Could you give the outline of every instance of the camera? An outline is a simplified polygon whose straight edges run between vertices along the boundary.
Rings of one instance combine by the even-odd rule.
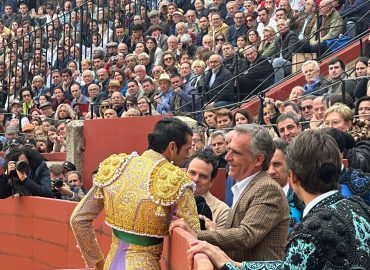
[[[24,161],[21,160],[17,162],[16,165],[16,169],[21,172],[23,173],[27,171],[28,171],[29,167],[28,163]]]
[[[110,61],[113,63],[111,64],[116,64],[117,60],[118,60],[118,56],[112,56],[110,59]]]
[[[186,43],[182,43],[182,50],[187,50],[188,46],[188,44]]]
[[[59,178],[55,180],[54,183],[54,187],[57,188],[61,188],[64,184],[64,183],[63,179]]]

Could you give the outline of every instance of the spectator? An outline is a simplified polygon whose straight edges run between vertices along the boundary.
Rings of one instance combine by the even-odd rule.
[[[304,62],[302,66],[302,72],[305,76],[306,84],[303,86],[305,90],[305,94],[311,94],[317,96],[322,95],[327,92],[327,89],[320,90],[322,89],[320,88],[325,88],[328,84],[328,82],[320,76],[320,68],[317,62],[313,60],[309,60],[305,62]]]
[[[233,125],[235,126],[243,124],[250,124],[254,122],[253,119],[253,115],[248,111],[243,109],[239,109],[234,115],[233,121]]]
[[[261,8],[258,10],[258,14],[260,21],[257,28],[259,35],[262,39],[264,39],[263,32],[266,26],[271,26],[276,32],[277,30],[277,28],[276,21],[271,19],[271,15],[269,10],[268,9],[264,7],[265,8]]]
[[[284,246],[287,235],[287,231],[289,219],[289,207],[285,196],[282,190],[278,184],[270,178],[266,172],[275,149],[273,142],[266,129],[257,125],[245,125],[236,127],[236,133],[231,140],[226,158],[230,165],[229,175],[235,178],[237,182],[232,189],[234,194],[232,211],[229,216],[224,229],[213,231],[194,231],[181,219],[173,221],[170,226],[170,231],[175,227],[179,226],[190,232],[200,240],[204,240],[217,245],[236,261],[238,258],[262,260],[265,258],[269,260],[283,258]],[[246,231],[245,228],[251,228]]]
[[[220,129],[231,129],[233,126],[233,116],[230,110],[226,109],[227,108],[223,108],[216,111],[216,118],[217,128]]]
[[[280,137],[280,138],[288,144],[290,144],[293,140],[296,137],[302,132],[302,128],[301,126],[299,117],[295,114],[291,112],[289,112],[282,114],[277,120],[277,126]]]
[[[344,24],[343,20],[339,14],[336,10],[334,6],[334,2],[331,0],[322,0],[319,5],[320,14],[322,18],[322,23],[319,28],[316,23],[312,29],[312,33],[316,33],[319,29],[320,40],[320,44],[318,43],[317,34],[312,35],[310,42],[311,50],[317,52],[319,51],[319,45],[322,53],[326,48],[325,42],[330,39],[337,38],[343,32],[343,28]]]
[[[205,253],[217,268],[230,269],[240,268],[245,269],[253,267],[277,269],[283,267],[292,268],[298,265],[304,269],[313,269],[323,267],[329,267],[332,263],[331,258],[340,256],[344,259],[335,263],[341,267],[358,267],[367,268],[368,262],[362,262],[359,258],[364,251],[360,248],[343,254],[341,250],[322,248],[328,244],[327,237],[331,238],[330,243],[336,246],[346,246],[347,241],[357,243],[362,241],[357,234],[345,235],[337,234],[336,228],[341,227],[344,232],[355,230],[355,226],[370,227],[370,218],[365,209],[367,209],[364,203],[359,200],[346,200],[337,192],[338,186],[337,180],[342,166],[338,149],[334,140],[328,134],[322,134],[318,131],[308,131],[303,134],[294,142],[292,146],[288,146],[287,162],[289,167],[293,172],[292,185],[298,196],[303,199],[306,208],[303,214],[304,218],[301,224],[292,231],[294,237],[290,237],[287,246],[284,259],[279,261],[253,262],[246,261],[241,264],[234,262],[220,249],[204,242],[196,242],[189,252],[190,261],[196,253]],[[311,252],[304,255],[296,250],[306,244],[311,246]],[[316,230],[312,230],[312,224],[317,222],[325,231],[325,238],[321,231],[318,235]],[[323,218],[331,215],[330,221]],[[327,172],[331,166],[331,174]],[[318,143],[321,147],[317,148]]]
[[[262,55],[272,58],[272,65],[275,71],[275,75],[274,82],[277,83],[284,79],[287,76],[291,74],[292,57],[293,53],[295,53],[298,46],[298,38],[297,34],[290,29],[287,21],[283,19],[279,19],[277,22],[277,28],[280,35],[275,40],[272,46],[265,50]]]
[[[233,17],[234,22],[229,28],[227,34],[227,39],[235,48],[237,44],[237,38],[240,36],[244,35],[247,30],[247,26],[246,28],[244,13],[242,12],[237,12]]]
[[[248,68],[239,78],[239,84],[241,95],[240,100],[250,96],[253,93],[257,93],[266,88],[270,86],[273,82],[273,78],[272,76],[273,72],[273,68],[269,61],[265,57],[260,55],[255,47],[249,44],[245,49],[245,53],[246,57],[250,64]]]
[[[353,91],[355,89],[356,85],[355,81],[349,79],[345,71],[345,65],[343,61],[341,59],[337,58],[333,58],[333,59],[329,61],[328,65],[329,73],[329,78],[330,78],[329,82],[331,86],[328,89],[328,94],[335,93],[342,93],[343,84],[342,81],[345,80],[344,88],[345,92],[351,96],[352,97],[354,96]]]
[[[16,195],[21,196],[30,196],[53,197],[51,189],[51,181],[49,171],[45,163],[41,154],[37,151],[30,148],[13,148],[5,157],[5,171],[0,178],[0,186],[1,184],[0,193],[1,191],[0,198],[5,198]],[[20,165],[19,161],[23,161],[24,162]]]
[[[202,82],[200,82],[198,87],[199,91],[202,87],[203,91],[202,91],[204,103],[207,103],[215,107],[220,107],[231,104],[235,101],[235,96],[233,86],[232,75],[230,71],[221,65],[222,59],[220,55],[214,54],[209,58],[209,71],[203,74]]]
[[[208,151],[204,150],[196,153],[191,157],[189,164],[187,168],[187,173],[189,177],[196,185],[196,189],[194,193],[195,196],[203,196],[205,199],[207,204],[210,208],[212,212],[212,222],[203,216],[200,217],[200,219],[205,221],[205,225],[207,229],[220,229],[224,228],[230,211],[230,208],[223,202],[211,194],[210,189],[214,182],[215,178],[217,174],[217,166],[216,157]]]
[[[216,168],[226,168],[227,164],[225,157],[227,151],[227,147],[226,143],[225,134],[223,131],[217,131],[211,134],[211,144],[213,152],[213,153],[217,158]]]

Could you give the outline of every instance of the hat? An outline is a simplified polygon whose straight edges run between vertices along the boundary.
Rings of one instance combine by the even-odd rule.
[[[26,123],[28,124],[23,125],[22,130],[22,132],[32,132],[34,130],[34,126],[32,124]]]
[[[106,48],[113,47],[117,47],[118,45],[118,43],[113,41],[110,42],[106,44]]]
[[[19,131],[17,126],[8,126],[7,128],[6,126],[5,134],[10,134],[8,135],[13,134],[17,134]]]
[[[38,107],[40,108],[38,109],[42,110],[48,108],[52,106],[50,102],[46,102]]]
[[[173,17],[174,15],[178,15],[183,16],[183,15],[180,11],[176,11],[173,13]]]
[[[162,27],[160,25],[156,24],[155,24],[151,26],[150,26],[148,30],[150,34],[151,33],[154,31],[159,30],[162,32],[163,32]]]
[[[149,16],[149,18],[156,16],[159,16],[159,12],[157,10],[154,10],[150,11],[150,12],[148,16]]]
[[[165,73],[164,73],[162,74],[161,74],[159,79],[158,80],[159,83],[161,80],[166,80],[170,82],[171,81],[169,75]]]
[[[68,161],[66,161],[61,165],[68,171],[75,171],[77,170],[75,165],[72,163]]]
[[[22,106],[22,102],[18,99],[14,99],[11,104],[11,106],[17,105]]]
[[[24,143],[24,146],[36,146],[36,142],[35,139],[31,138],[30,139],[26,139]]]
[[[111,79],[109,82],[108,87],[107,85],[108,89],[110,87],[118,87],[122,88],[122,87],[119,81],[115,79]]]

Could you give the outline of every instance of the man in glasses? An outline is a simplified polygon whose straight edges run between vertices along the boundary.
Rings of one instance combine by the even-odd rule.
[[[246,28],[244,13],[242,12],[238,12],[233,16],[234,24],[230,26],[228,31],[227,34],[227,40],[235,47],[237,46],[236,42],[238,37],[245,34],[247,31],[247,26]]]
[[[305,121],[311,121],[311,120],[313,116],[313,100],[314,100],[316,96],[312,95],[308,95],[308,96],[303,97],[301,103],[301,107],[302,115]]]

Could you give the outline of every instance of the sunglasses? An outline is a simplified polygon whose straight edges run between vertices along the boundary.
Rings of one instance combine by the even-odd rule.
[[[21,96],[23,97],[30,97],[32,95],[28,94],[24,94],[24,95]]]
[[[126,103],[126,106],[129,107],[133,107],[135,105],[132,103]]]
[[[224,39],[223,38],[220,38],[216,39],[216,41],[224,41]]]
[[[107,109],[111,107],[108,105],[101,105],[100,108],[103,109]]]
[[[173,58],[171,57],[167,58],[164,58],[164,61],[173,60]]]
[[[308,105],[306,106],[302,106],[301,109],[303,111],[307,110],[305,109],[309,110],[313,109],[313,106],[312,105]]]

